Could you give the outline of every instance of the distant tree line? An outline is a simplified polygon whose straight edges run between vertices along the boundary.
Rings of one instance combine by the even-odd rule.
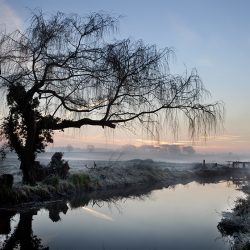
[[[137,147],[133,145],[124,145],[122,148],[122,150],[129,152],[137,151],[152,152],[161,152],[175,155],[184,154],[188,155],[192,155],[196,153],[194,148],[191,146],[180,145],[172,144],[163,144],[158,146],[150,145],[144,145]]]

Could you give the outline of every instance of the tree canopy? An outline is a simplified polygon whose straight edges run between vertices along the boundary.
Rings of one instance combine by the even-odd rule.
[[[10,147],[15,150],[21,161],[21,169],[28,169],[30,173],[30,163],[34,162],[36,153],[43,151],[47,143],[53,142],[53,131],[69,128],[79,128],[86,125],[114,128],[118,125],[129,125],[133,122],[138,122],[142,125],[148,127],[156,125],[162,117],[169,121],[177,120],[180,111],[187,119],[192,137],[201,133],[205,134],[215,129],[222,118],[222,112],[220,103],[211,103],[207,104],[203,102],[209,93],[205,88],[196,70],[180,75],[171,74],[168,65],[170,55],[174,52],[168,48],[159,50],[155,45],[147,45],[142,40],[134,41],[130,39],[118,40],[113,39],[112,35],[117,27],[117,20],[111,16],[95,13],[83,18],[76,15],[66,15],[61,13],[48,17],[41,12],[32,15],[29,27],[24,31],[18,31],[8,34],[1,34],[0,41],[0,88],[5,91],[9,112],[2,122],[1,131]]]

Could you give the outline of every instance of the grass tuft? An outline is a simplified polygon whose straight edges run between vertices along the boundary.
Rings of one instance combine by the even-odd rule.
[[[70,183],[71,183],[75,186],[79,188],[84,187],[84,188],[88,188],[90,183],[90,179],[89,175],[88,175],[84,173],[76,173],[71,175],[70,175],[68,179]]]
[[[57,187],[60,181],[60,180],[59,176],[55,175],[51,175],[51,176],[46,177],[43,181],[42,183],[47,185],[51,185],[52,186]]]

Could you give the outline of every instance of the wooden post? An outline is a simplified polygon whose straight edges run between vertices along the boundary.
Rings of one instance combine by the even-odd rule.
[[[203,168],[205,168],[206,164],[205,165],[205,160],[203,160]]]

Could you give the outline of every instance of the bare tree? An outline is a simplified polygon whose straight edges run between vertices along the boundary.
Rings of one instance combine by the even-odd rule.
[[[43,13],[35,13],[26,32],[19,31],[9,34],[2,34],[0,40],[0,88],[6,92],[9,111],[2,124],[2,132],[11,148],[16,152],[21,162],[24,182],[31,183],[35,181],[32,174],[33,165],[37,153],[42,152],[48,143],[53,142],[53,131],[69,128],[78,128],[88,125],[114,128],[119,124],[128,126],[131,121],[136,121],[145,126],[153,128],[162,117],[172,121],[177,121],[178,113],[182,112],[188,120],[191,136],[206,133],[216,128],[222,114],[220,103],[204,104],[203,100],[208,93],[196,71],[192,71],[190,75],[173,75],[169,72],[168,61],[172,51],[167,48],[159,51],[154,45],[146,45],[141,41],[124,40],[111,42],[110,36],[116,28],[117,22],[114,18],[101,14],[93,14],[85,18],[74,15],[69,16],[59,13],[47,19]]]

